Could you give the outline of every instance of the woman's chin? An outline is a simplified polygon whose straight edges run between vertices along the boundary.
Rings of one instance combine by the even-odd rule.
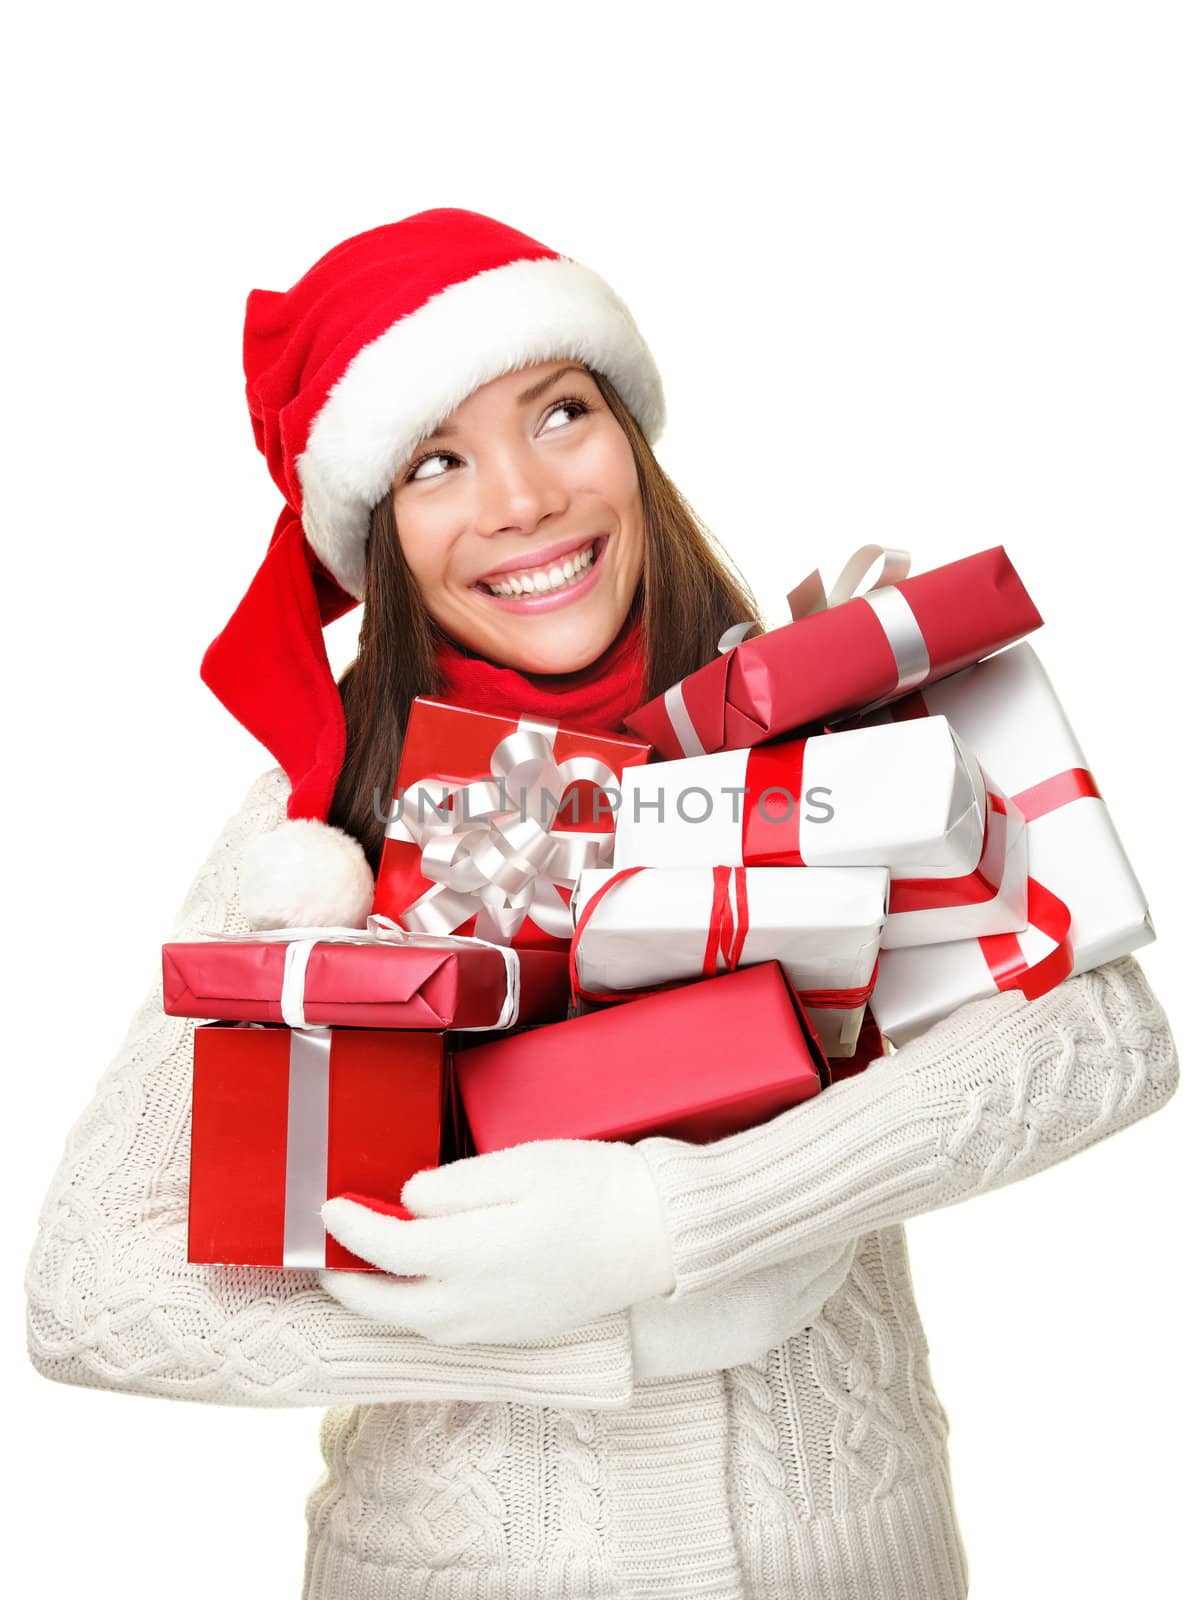
[[[614,640],[624,620],[613,605],[593,604],[589,597],[576,606],[525,616],[495,609],[470,646],[498,662],[528,673],[555,675],[581,670],[596,660]]]
[[[594,635],[577,635],[559,645],[549,643],[535,647],[528,643],[514,644],[500,659],[524,672],[541,675],[561,675],[581,670],[592,664],[601,655],[611,642],[611,638],[598,633]]]

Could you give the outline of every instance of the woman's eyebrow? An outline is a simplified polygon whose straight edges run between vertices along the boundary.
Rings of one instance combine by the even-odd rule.
[[[586,370],[577,364],[571,364],[563,367],[539,381],[527,390],[518,395],[517,404],[526,404],[536,399],[563,376],[570,372],[579,372],[586,375]]]
[[[523,405],[535,400],[568,372],[578,372],[586,376],[587,370],[577,364],[562,367],[539,381],[517,396],[517,403]],[[444,423],[433,432],[427,435],[422,443],[428,443],[441,438],[452,436],[460,432],[456,425]]]

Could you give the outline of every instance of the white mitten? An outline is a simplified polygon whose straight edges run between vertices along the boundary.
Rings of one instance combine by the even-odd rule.
[[[411,1282],[359,1272],[321,1272],[320,1284],[348,1309],[446,1344],[532,1342],[577,1328],[605,1314],[671,1291],[675,1283],[671,1244],[654,1180],[642,1154],[627,1143],[563,1139],[531,1142],[414,1173],[400,1197],[412,1220],[386,1215],[348,1198],[330,1199],[321,1209],[326,1227],[344,1246],[389,1274],[417,1279]]]
[[[850,1267],[858,1241],[833,1244],[673,1301],[654,1298],[636,1303],[630,1308],[634,1381],[715,1371],[753,1360],[813,1323],[829,1298],[842,1286]]]

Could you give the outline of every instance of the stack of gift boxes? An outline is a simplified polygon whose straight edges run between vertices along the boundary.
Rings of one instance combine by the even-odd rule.
[[[636,1139],[655,1132],[703,1143],[765,1120],[851,1076],[967,1001],[1013,988],[1032,1000],[1067,977],[1140,947],[1155,937],[1144,898],[1070,724],[1027,637],[1043,621],[1000,547],[911,578],[902,553],[864,549],[827,597],[814,575],[789,596],[793,621],[756,637],[731,629],[714,660],[631,715],[619,736],[418,698],[411,711],[367,928],[292,929],[164,946],[164,1009],[205,1022],[195,1029],[189,1260],[204,1262],[374,1270],[323,1232],[319,1207],[336,1193],[368,1194],[396,1209],[405,1179],[419,1168],[540,1138]],[[874,588],[855,593],[876,559],[884,569]]]

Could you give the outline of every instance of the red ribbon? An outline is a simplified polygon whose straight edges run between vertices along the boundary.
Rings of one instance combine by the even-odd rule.
[[[742,816],[742,865],[747,866],[805,866],[800,847],[800,809],[804,803],[803,775],[806,738],[778,744],[759,746],[748,750],[745,779],[747,792]],[[784,811],[785,801],[791,809]]]
[[[747,866],[805,866],[800,844],[806,738],[752,748],[747,753],[745,803],[742,816],[742,865]],[[1004,796],[987,792],[988,809],[980,860],[974,871],[955,878],[891,878],[889,910],[893,913],[979,904],[992,899],[999,893],[1007,848],[1008,826]]]
[[[1074,966],[1074,953],[1070,938],[1071,913],[1069,907],[1040,881],[1030,878],[1028,923],[1054,941],[1055,948],[1031,966],[1022,952],[1015,933],[980,936],[977,940],[998,992],[1018,988],[1028,1000],[1041,996],[1069,976]],[[1066,769],[1010,797],[1011,802],[1029,823],[1080,798],[1103,798],[1092,774],[1085,768]],[[916,692],[889,709],[892,720],[907,720],[932,714],[922,694]]]
[[[1011,798],[1028,823],[1079,798],[1102,798],[1094,777],[1087,769],[1075,768],[1065,770],[1031,787]]]
[[[1050,991],[1072,973],[1075,956],[1070,936],[1071,908],[1041,882],[1030,877],[1028,885],[1029,900],[1028,923],[1054,941],[1054,948],[1044,957],[1030,966],[1014,933],[980,936],[978,942],[998,992],[1017,988],[1030,1000]],[[1011,797],[1011,802],[1029,823],[1080,798],[1102,798],[1092,773],[1080,767],[1060,772]]]
[[[713,891],[702,971],[703,978],[719,974],[718,954],[724,959],[726,971],[739,968],[749,923],[745,866],[720,865],[712,867]],[[578,915],[569,950],[568,966],[572,1000],[580,998],[601,1003],[614,1003],[679,987],[680,980],[612,993],[583,990],[578,982],[577,949],[580,936],[602,898],[620,881],[646,869],[635,865],[615,872],[590,898]],[[802,1002],[810,1008],[854,1010],[866,1005],[877,977],[877,963],[865,985],[838,989],[792,989]]]
[[[722,865],[713,866],[713,893],[708,934],[701,973],[706,978],[718,973],[718,954],[723,956],[727,970],[735,970],[739,964],[748,926],[748,912],[745,869]],[[731,873],[733,877],[736,901],[736,920],[729,892]]]
[[[1017,988],[1030,1000],[1048,992],[1072,973],[1074,953],[1070,938],[1071,913],[1069,907],[1040,881],[1030,878],[1028,923],[1054,941],[1055,948],[1032,966],[1024,956],[1015,933],[980,936],[977,940],[998,992]],[[1066,769],[1012,796],[1011,802],[1029,823],[1080,798],[1103,798],[1092,774],[1085,768]],[[922,694],[915,693],[891,709],[892,720],[905,720],[931,714]]]
[[[615,1003],[637,996],[669,990],[679,986],[673,982],[617,992],[602,992],[587,990],[580,985],[577,964],[577,948],[582,933],[602,898],[611,892],[619,882],[646,869],[641,866],[632,866],[614,872],[589,899],[578,915],[571,937],[568,954],[568,972],[572,1002],[583,999],[600,1003]]]
[[[837,989],[807,989],[794,991],[808,1009],[854,1010],[866,1005],[874,988],[878,971],[878,958],[866,983],[857,987]]]
[[[978,904],[993,899],[999,893],[1007,849],[1008,829],[1007,805],[1002,795],[987,790],[987,815],[979,864],[972,872],[955,878],[891,878],[889,912],[893,913]]]
[[[1069,907],[1040,882],[1031,878],[1028,885],[1029,897],[1028,923],[1055,941],[1055,949],[1031,966],[1024,955],[1015,933],[979,936],[978,942],[997,990],[1020,989],[1027,999],[1033,999],[1048,992],[1069,976],[1074,964],[1074,953],[1070,938],[1071,913]]]

